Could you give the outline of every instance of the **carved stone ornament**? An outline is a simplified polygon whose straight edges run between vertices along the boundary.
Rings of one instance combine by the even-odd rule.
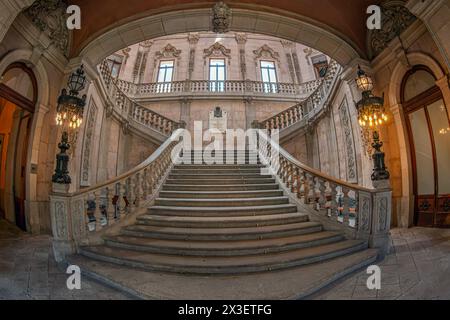
[[[280,53],[276,52],[266,44],[265,44],[258,49],[253,51],[254,54],[256,59],[262,59],[260,58],[270,59],[270,58],[274,59],[279,62],[279,54]]]
[[[96,118],[97,114],[97,108],[95,103],[91,102],[88,114],[85,130],[85,134],[83,146],[82,159],[81,186],[88,186],[90,182],[91,156],[93,151],[92,148],[94,138]]]
[[[224,56],[231,59],[231,51],[232,50],[228,49],[220,43],[218,42],[217,42],[213,44],[213,45],[206,49],[204,49],[204,58],[211,57],[220,57]]]
[[[65,0],[37,0],[29,8],[25,10],[25,14],[39,30],[45,33],[57,48],[63,52],[67,57],[69,44],[69,31],[67,27],[66,22],[68,15],[66,12],[67,8],[67,4]]]
[[[200,37],[198,33],[189,33],[188,38],[189,43],[192,45],[193,45],[197,44],[200,38]]]
[[[370,58],[373,58],[383,51],[394,38],[398,36],[416,20],[416,18],[404,5],[404,1],[388,1],[381,5],[382,20],[381,21],[381,29],[369,30],[368,35],[368,46]]]
[[[231,18],[231,10],[226,4],[222,2],[219,2],[214,5],[213,10],[213,17],[212,21],[213,31],[216,33],[225,33],[229,31],[229,29]]]
[[[155,56],[157,59],[174,58],[180,58],[181,52],[181,50],[177,50],[173,45],[169,44],[167,44],[161,51],[156,53]]]
[[[236,42],[241,45],[245,44],[247,40],[247,35],[244,33],[236,33],[235,36]]]
[[[346,99],[344,99],[339,108],[339,111],[341,123],[343,129],[343,133],[345,141],[345,148],[347,159],[347,180],[353,183],[357,183],[357,179],[356,154],[354,144],[353,133],[348,108],[348,104]]]

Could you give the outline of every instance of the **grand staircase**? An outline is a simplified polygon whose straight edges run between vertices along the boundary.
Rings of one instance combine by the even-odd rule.
[[[307,213],[298,210],[297,205],[292,204],[272,175],[264,173],[264,166],[260,163],[248,165],[248,153],[240,160],[245,160],[247,164],[236,164],[239,157],[235,155],[235,164],[211,165],[204,164],[175,165],[171,171],[153,205],[131,225],[122,228],[118,234],[105,236],[103,245],[81,247],[78,254],[68,261],[87,265],[85,260],[100,262],[128,268],[128,272],[135,270],[209,276],[231,275],[244,277],[248,274],[303,267],[320,265],[324,268],[344,274],[376,260],[377,251],[368,249],[367,242],[362,240],[347,240],[341,232],[324,230],[322,223],[311,221]],[[337,262],[344,257],[353,263],[347,269]]]

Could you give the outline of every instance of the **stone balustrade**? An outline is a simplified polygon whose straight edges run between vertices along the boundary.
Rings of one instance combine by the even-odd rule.
[[[326,75],[320,83],[315,88],[314,86],[310,88],[312,93],[303,101],[269,118],[259,123],[258,127],[269,130],[278,129],[284,129],[304,119],[307,114],[315,113],[324,106],[329,97],[333,92],[334,86],[341,72],[342,68],[338,65],[336,61],[331,61]]]
[[[106,93],[111,102],[113,109],[123,118],[129,122],[136,122],[154,130],[166,136],[168,136],[177,129],[183,126],[183,124],[172,120],[161,115],[147,108],[140,105],[130,98],[128,97],[127,92],[131,87],[122,82],[118,81],[111,76],[110,70],[106,62],[104,62],[99,66],[99,70]]]
[[[301,163],[287,152],[267,134],[266,130],[257,129],[259,155],[264,164],[268,165],[272,174],[276,175],[294,201],[308,208],[326,226],[331,229],[338,229],[344,231],[348,238],[368,240],[369,246],[379,248],[385,253],[387,249],[391,217],[392,193],[387,182],[384,186],[374,189],[366,188],[334,178]]]
[[[173,166],[172,157],[172,152],[181,133],[181,129],[174,132],[149,158],[133,169],[113,179],[95,186],[72,193],[67,193],[66,186],[55,184],[53,192],[50,197],[50,208],[54,240],[53,242],[56,261],[62,261],[66,255],[76,252],[78,246],[95,244],[101,242],[100,236],[107,230],[112,231],[115,225],[119,225],[130,216],[139,212],[139,209],[146,208],[155,197],[165,177]]]
[[[180,95],[188,93],[193,95],[197,94],[220,95],[224,94],[231,95],[235,94],[240,95],[246,94],[262,96],[277,96],[304,97],[313,92],[317,87],[321,85],[322,80],[315,80],[300,84],[286,83],[265,83],[260,81],[242,80],[211,81],[209,80],[196,80],[176,81],[161,83],[146,83],[136,84],[126,81],[118,79],[114,81],[119,89],[124,93],[136,99],[143,99],[153,97],[172,95]]]

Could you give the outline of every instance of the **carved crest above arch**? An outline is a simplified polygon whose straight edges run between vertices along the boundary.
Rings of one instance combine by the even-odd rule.
[[[393,0],[381,4],[381,10],[382,16],[381,29],[369,30],[367,37],[367,43],[369,54],[369,58],[373,58],[382,52],[394,38],[398,36],[406,29],[417,19],[405,6],[403,1]]]
[[[213,45],[206,49],[204,49],[204,58],[213,57],[222,57],[224,56],[230,59],[231,59],[231,50],[226,48],[226,47],[219,42],[217,42],[213,44]]]
[[[279,54],[280,53],[276,52],[266,44],[265,44],[258,49],[253,51],[253,52],[255,55],[255,60],[264,59],[273,59],[277,61],[278,62],[280,62],[279,58],[280,58]]]
[[[173,58],[179,59],[182,51],[177,49],[172,45],[171,44],[167,44],[163,49],[155,54],[156,59],[160,59]]]
[[[63,54],[67,56],[69,47],[70,37],[69,31],[66,24],[66,20],[68,16],[66,12],[67,8],[67,3],[63,0],[39,0],[34,2],[31,6],[24,11],[25,14],[41,32],[44,32],[56,47],[63,52]]]

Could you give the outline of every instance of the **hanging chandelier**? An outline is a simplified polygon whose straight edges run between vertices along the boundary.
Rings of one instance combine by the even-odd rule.
[[[358,89],[362,91],[362,99],[356,103],[358,114],[358,120],[361,127],[366,128],[372,128],[386,123],[388,119],[387,115],[384,108],[384,95],[381,97],[374,96],[372,93],[373,86],[373,82],[371,78],[358,66],[358,70],[356,82]]]
[[[69,90],[67,93],[67,89],[63,89],[58,99],[57,113],[56,118],[56,124],[67,129],[77,129],[82,125],[84,108],[86,101],[86,94],[82,98],[78,97],[80,91],[82,91],[85,87],[86,79],[82,64],[75,72],[70,75],[67,85]]]

